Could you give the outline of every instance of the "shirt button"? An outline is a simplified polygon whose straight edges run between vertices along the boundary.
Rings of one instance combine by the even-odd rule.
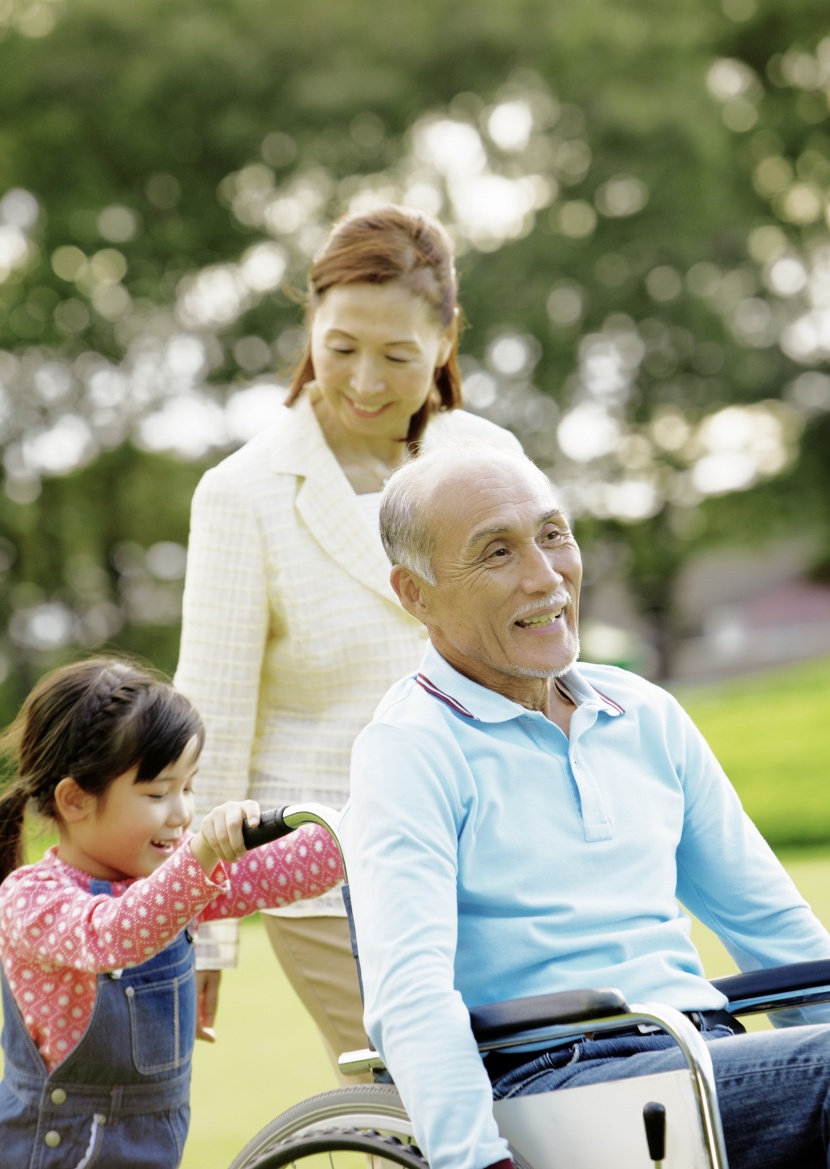
[[[64,1103],[67,1098],[67,1094],[65,1090],[61,1088],[55,1088],[51,1093],[51,1101],[55,1104],[59,1105]]]
[[[44,1143],[50,1148],[57,1148],[61,1142],[60,1134],[54,1130],[49,1130],[44,1137]]]

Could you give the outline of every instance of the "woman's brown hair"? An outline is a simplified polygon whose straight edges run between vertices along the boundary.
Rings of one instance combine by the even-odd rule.
[[[441,326],[452,331],[453,345],[447,361],[435,371],[434,390],[411,420],[406,442],[413,443],[421,437],[431,413],[460,407],[462,400],[462,387],[457,348],[458,323],[457,282],[452,241],[442,225],[424,213],[395,205],[387,205],[371,211],[348,215],[334,224],[324,245],[310,267],[306,305],[309,318],[326,292],[334,286],[363,283],[380,284],[394,281],[428,302]],[[305,385],[315,378],[310,345],[308,340],[289,388],[286,406],[296,401]]]
[[[200,717],[188,700],[165,681],[129,663],[109,658],[95,658],[62,667],[43,677],[26,700],[18,716],[0,738],[0,759],[12,762],[15,773],[0,795],[0,882],[23,862],[22,836],[26,809],[31,805],[40,815],[56,820],[55,789],[62,778],[70,775],[83,790],[99,798],[117,777],[137,766],[136,783],[153,779],[167,766],[177,760],[194,734],[202,744],[205,734]]]

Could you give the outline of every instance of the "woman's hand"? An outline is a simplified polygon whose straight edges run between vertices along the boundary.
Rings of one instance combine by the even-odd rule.
[[[260,821],[260,808],[256,801],[248,799],[240,802],[230,802],[220,805],[205,816],[199,830],[190,841],[190,849],[208,877],[220,861],[234,862],[247,852],[242,833],[242,826],[245,821],[255,827]]]
[[[197,1014],[196,1039],[202,1040],[212,1043],[216,1041],[214,1027],[218,1006],[218,998],[222,970],[205,970],[196,970]]]

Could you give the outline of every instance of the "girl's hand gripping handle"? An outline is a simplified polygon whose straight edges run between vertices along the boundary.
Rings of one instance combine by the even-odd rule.
[[[261,812],[258,824],[251,826],[246,819],[242,826],[242,836],[247,849],[255,848],[286,835],[293,831],[292,827],[286,824],[283,818],[284,807],[277,809],[271,809]]]

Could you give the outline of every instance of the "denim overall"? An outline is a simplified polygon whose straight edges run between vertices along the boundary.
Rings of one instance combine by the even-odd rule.
[[[173,1169],[180,1164],[189,1122],[189,1093],[196,1010],[193,944],[188,931],[184,931],[160,953],[137,967],[98,976],[96,999],[91,1022],[77,1047],[48,1075],[3,975],[2,979],[4,1075],[0,1090],[0,1169]],[[92,880],[92,894],[112,893],[109,882]]]

